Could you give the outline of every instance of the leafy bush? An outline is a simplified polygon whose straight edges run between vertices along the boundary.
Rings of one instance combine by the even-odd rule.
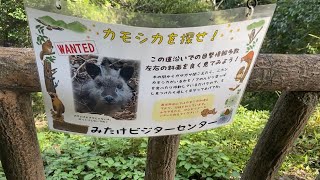
[[[27,21],[26,16],[23,5],[23,1],[5,0],[7,1],[0,1],[0,10],[1,8],[0,15],[0,46],[9,47],[7,46],[22,47],[30,47],[31,43],[31,40],[29,34],[29,30]]]
[[[47,179],[83,179],[87,180],[92,179],[143,179],[144,175],[145,157],[145,153],[139,149],[145,149],[146,145],[145,140],[135,139],[128,140],[120,139],[98,139],[91,137],[72,136],[61,134],[47,132],[39,135],[39,139],[42,145],[41,148],[43,151],[43,157]],[[56,140],[56,141],[47,140],[52,138]]]
[[[36,119],[40,119],[38,117],[44,116],[42,115],[46,112],[45,111],[43,100],[43,97],[41,92],[36,92],[38,93],[33,93],[31,94],[32,102],[32,108],[34,116]],[[43,119],[42,117],[41,119]]]
[[[5,175],[2,168],[1,163],[0,161],[0,180],[6,180]]]
[[[282,54],[290,53],[294,54],[303,53],[316,54],[320,52],[320,40],[313,36],[319,36],[320,20],[320,4],[318,0],[310,0],[306,1],[302,0],[279,0],[277,4],[277,8],[273,18],[265,40],[262,52],[277,53],[284,53]]]
[[[276,53],[310,53],[314,54],[319,53],[320,49],[319,32],[320,24],[318,23],[320,20],[320,5],[317,0],[309,0],[307,3],[303,0],[259,0],[259,4],[267,4],[277,2],[277,8],[261,52]],[[81,7],[70,7],[75,9],[92,4],[103,6],[110,6],[121,9],[138,12],[167,13],[187,13],[208,11],[213,9],[212,4],[208,1],[204,1],[192,0],[188,1],[180,0],[176,1],[164,0],[129,0],[125,1],[119,0],[86,0]],[[1,19],[0,20],[0,45],[5,46],[27,47],[31,47],[31,43],[25,14],[22,1],[18,1],[8,0],[9,1],[0,2],[0,7],[3,11],[0,12]],[[233,1],[224,1],[219,9],[225,9],[245,6],[244,0],[235,0]]]
[[[45,172],[48,179],[143,179],[145,166],[147,142],[146,138],[135,139],[123,138],[99,138],[65,134],[47,131],[38,132],[38,137],[45,167]],[[196,133],[183,135],[180,144],[177,163],[177,170],[176,179],[238,179],[246,163],[249,158],[269,115],[268,111],[250,111],[243,107],[240,107],[236,116],[235,122],[227,126],[207,131]],[[317,167],[319,169],[320,126],[320,107],[309,121],[307,126],[283,164],[279,175],[288,174],[297,174],[297,172],[304,172],[301,176],[310,179],[315,176]],[[0,169],[0,179],[4,177],[3,173]]]
[[[250,110],[265,110],[272,111],[273,108],[276,102],[280,95],[280,92],[245,92],[245,93],[241,101],[241,105],[245,107]]]

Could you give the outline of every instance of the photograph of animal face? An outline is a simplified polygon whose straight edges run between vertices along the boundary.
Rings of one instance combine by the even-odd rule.
[[[79,56],[69,56],[71,72],[75,110],[76,112],[83,113],[99,114],[113,117],[114,119],[121,120],[132,120],[136,119],[137,101],[138,81],[140,65],[140,61],[131,60],[127,60],[105,57],[101,57],[90,55],[85,55]]]

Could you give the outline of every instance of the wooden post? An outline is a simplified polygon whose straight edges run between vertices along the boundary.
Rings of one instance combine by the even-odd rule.
[[[29,93],[17,92],[0,90],[0,157],[5,174],[8,180],[20,180],[24,179],[33,180],[44,180],[45,178],[43,164],[41,157],[39,145],[37,139],[35,124],[33,118],[31,106],[31,99]]]
[[[169,136],[149,137],[148,143],[147,160],[145,176],[145,180],[174,180],[176,169],[176,162],[177,158],[180,139],[180,135],[171,135]]]
[[[302,131],[315,108],[319,102],[320,92],[283,92],[276,104],[255,148],[242,176],[242,180],[269,180],[273,179],[290,148],[292,147],[294,142]]]

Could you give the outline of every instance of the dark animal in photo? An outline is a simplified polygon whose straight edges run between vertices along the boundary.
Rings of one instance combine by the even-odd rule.
[[[90,77],[86,80],[81,82],[81,81],[74,80],[73,83],[75,103],[76,112],[85,113],[85,112],[92,113],[102,114],[112,116],[115,112],[119,112],[128,102],[130,102],[133,96],[132,89],[128,86],[127,82],[132,76],[134,72],[134,67],[130,66],[124,66],[120,68],[115,69],[111,68],[112,64],[103,61],[100,66],[93,63],[86,62],[85,66],[85,70]]]

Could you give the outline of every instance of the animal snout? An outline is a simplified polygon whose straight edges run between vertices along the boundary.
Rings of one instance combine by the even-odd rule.
[[[109,95],[104,98],[107,103],[113,103],[114,102],[114,98],[111,96]]]

